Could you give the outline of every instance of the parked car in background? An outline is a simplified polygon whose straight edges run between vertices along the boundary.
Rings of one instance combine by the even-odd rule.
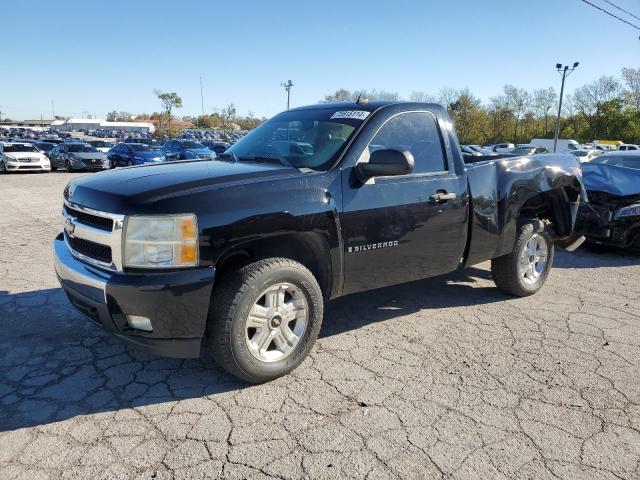
[[[168,160],[187,160],[210,159],[215,158],[216,154],[211,150],[202,145],[201,143],[190,140],[170,140],[165,143],[161,149]]]
[[[215,152],[216,155],[220,155],[226,151],[231,145],[226,142],[206,140],[201,142],[204,146]]]
[[[110,149],[114,147],[115,144],[113,142],[109,142],[102,140],[92,140],[87,142],[89,144],[96,148],[98,151],[106,154]]]
[[[38,142],[34,144],[38,150],[45,154],[48,158],[49,153],[52,149],[56,147],[57,144],[53,143],[51,143],[48,141],[41,141],[43,142]]]
[[[166,157],[161,151],[154,149],[147,145],[142,143],[120,143],[115,146],[106,154],[112,168],[116,167],[127,166],[140,165],[152,163],[157,163],[166,161]]]
[[[526,156],[538,154],[549,153],[547,149],[543,147],[539,147],[528,145],[529,146],[523,145],[515,148],[509,153],[520,156]]]
[[[157,149],[161,148],[162,144],[162,143],[157,140],[148,138],[126,138],[123,143],[132,143],[145,144],[152,148]]]
[[[583,180],[590,202],[580,206],[576,223],[576,229],[579,233],[584,234],[589,242],[624,248],[640,248],[640,150],[615,152],[603,154],[589,162],[582,165]]]
[[[583,150],[576,150],[569,152],[575,156],[580,163],[589,162],[595,158],[599,157],[603,152],[598,150],[592,149],[588,150],[587,149]]]
[[[46,155],[37,149],[33,144],[25,143],[3,143],[0,143],[0,173],[14,172],[39,171],[51,171],[50,162]]]
[[[640,150],[640,148],[638,145],[632,144],[623,144],[618,146],[617,150],[622,151],[635,151]]]
[[[68,171],[88,169],[95,169],[100,170],[109,168],[109,163],[106,155],[87,143],[73,142],[66,142],[58,145],[49,152],[49,157],[51,161],[51,167],[53,170],[65,168]]]
[[[468,155],[481,157],[483,154],[479,152],[467,145],[460,145],[460,148],[463,154]]]
[[[468,147],[469,147],[477,152],[482,154],[484,156],[490,156],[496,154],[491,149],[487,149],[482,147],[478,145],[468,145]]]
[[[496,153],[510,153],[515,147],[516,146],[512,143],[500,143],[502,144],[497,144],[492,147],[491,150]]]
[[[569,139],[558,139],[557,142],[556,153],[568,153],[574,150],[580,150],[584,147],[575,140]],[[554,139],[532,139],[530,143],[531,146],[541,147],[546,148],[550,152],[554,152]]]

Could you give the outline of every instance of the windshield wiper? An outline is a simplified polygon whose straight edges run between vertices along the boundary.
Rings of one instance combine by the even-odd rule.
[[[266,161],[273,163],[274,161],[278,161],[280,163],[284,166],[289,167],[293,166],[281,155],[272,156],[264,155],[257,155],[250,157],[239,157],[239,161],[257,162]]]
[[[215,160],[229,160],[229,159],[233,162],[237,163],[238,159],[233,152],[223,152],[223,153],[217,156]]]

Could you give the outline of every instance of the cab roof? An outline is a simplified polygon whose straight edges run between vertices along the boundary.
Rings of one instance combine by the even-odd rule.
[[[383,107],[395,105],[405,105],[409,108],[441,109],[443,108],[440,104],[432,103],[411,102],[401,101],[379,100],[371,100],[373,101],[361,102],[360,103],[351,101],[347,102],[323,103],[292,108],[288,111],[310,110],[319,109],[346,110],[361,110],[373,112]]]

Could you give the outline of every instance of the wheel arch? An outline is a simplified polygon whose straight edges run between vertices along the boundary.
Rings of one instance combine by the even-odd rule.
[[[313,232],[291,232],[266,237],[246,242],[228,249],[220,255],[215,263],[216,267],[216,278],[222,278],[228,273],[248,263],[267,258],[276,257],[287,258],[298,262],[305,266],[314,276],[320,285],[324,298],[331,298],[334,287],[331,251],[328,239],[321,234]]]

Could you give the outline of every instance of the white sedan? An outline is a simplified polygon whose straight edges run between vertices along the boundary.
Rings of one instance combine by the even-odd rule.
[[[20,143],[11,142],[7,143],[0,143],[0,173],[32,171],[51,171],[50,162],[46,155],[37,149],[34,145],[27,143]]]
[[[572,150],[570,153],[578,158],[576,159],[581,163],[589,162],[603,153],[602,151],[593,149],[594,150],[590,150],[585,149],[583,150]]]

